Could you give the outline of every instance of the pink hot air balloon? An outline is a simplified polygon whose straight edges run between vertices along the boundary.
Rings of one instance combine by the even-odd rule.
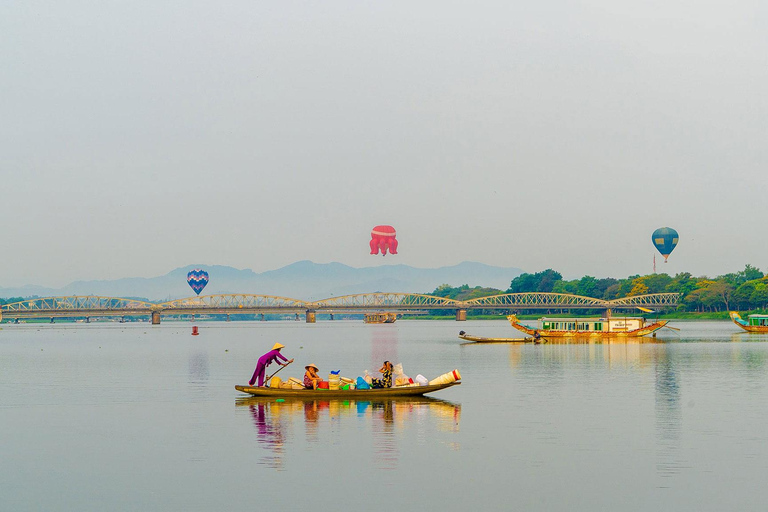
[[[386,225],[380,225],[373,228],[371,232],[371,237],[370,246],[371,250],[370,254],[378,254],[380,250],[384,257],[389,249],[390,254],[397,254],[398,241],[396,239],[396,231],[392,226]]]

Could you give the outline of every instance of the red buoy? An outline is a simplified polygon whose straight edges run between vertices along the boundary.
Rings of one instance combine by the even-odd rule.
[[[191,335],[199,335],[198,328],[197,326],[193,326]]]

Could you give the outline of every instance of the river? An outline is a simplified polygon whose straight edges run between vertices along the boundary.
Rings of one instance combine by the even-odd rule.
[[[481,336],[509,337],[519,335],[504,321],[403,321],[386,325],[366,325],[362,321],[198,323],[200,336],[191,336],[192,323],[170,321],[158,326],[113,323],[1,325],[0,347],[0,509],[11,511],[145,511],[294,510],[304,509],[460,511],[483,510],[764,510],[768,499],[768,336],[743,333],[729,321],[671,322],[681,331],[662,330],[659,338],[636,342],[523,345],[461,343],[459,329]],[[430,399],[378,402],[343,401],[285,402],[241,398],[233,385],[247,383],[258,357],[278,341],[286,346],[282,353],[297,361],[278,375],[302,378],[304,364],[315,363],[324,376],[332,369],[352,378],[377,369],[384,359],[402,363],[407,375],[433,377],[458,368],[463,384],[442,391]]]

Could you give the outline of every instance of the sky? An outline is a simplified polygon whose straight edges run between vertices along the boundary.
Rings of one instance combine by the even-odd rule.
[[[680,242],[666,265],[657,254],[657,271],[713,276],[740,270],[748,263],[768,271],[765,231],[768,117],[768,3],[756,1],[532,1],[305,2],[207,1],[9,0],[0,5],[0,286],[62,286],[75,280],[157,276],[189,263],[228,265],[262,272],[305,259],[360,267],[398,263],[429,268],[474,261],[533,272],[553,267],[567,277],[622,277],[653,272],[652,230],[666,225],[679,230]],[[370,229],[378,223],[396,227],[400,254],[383,257],[369,255]]]

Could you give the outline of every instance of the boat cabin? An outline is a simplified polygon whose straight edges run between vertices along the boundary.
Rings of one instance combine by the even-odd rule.
[[[768,315],[753,314],[748,316],[748,325],[753,326],[764,326],[768,327]]]
[[[642,328],[645,324],[645,319],[640,317],[616,317],[612,318],[540,318],[541,331],[563,331],[586,332],[624,332],[631,331]]]

